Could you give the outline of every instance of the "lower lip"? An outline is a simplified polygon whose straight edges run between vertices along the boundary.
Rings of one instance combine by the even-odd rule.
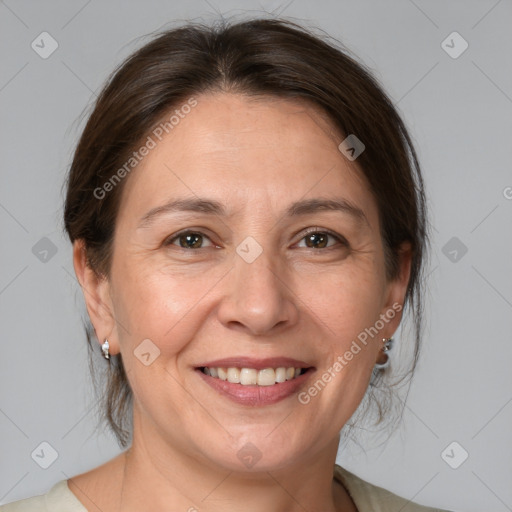
[[[245,385],[233,383],[209,376],[203,373],[199,368],[195,370],[205,382],[222,395],[239,404],[251,406],[261,406],[273,404],[296,394],[303,385],[313,371],[313,368],[309,368],[306,372],[291,380],[268,386]]]

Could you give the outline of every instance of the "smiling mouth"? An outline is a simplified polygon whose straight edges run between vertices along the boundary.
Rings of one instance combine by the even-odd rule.
[[[233,384],[240,384],[246,386],[271,386],[293,380],[306,372],[309,368],[284,367],[256,369],[252,368],[224,367],[200,367],[199,370],[206,375],[219,380],[226,381]]]

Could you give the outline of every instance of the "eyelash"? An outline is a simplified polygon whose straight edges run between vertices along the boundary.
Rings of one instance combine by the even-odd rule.
[[[299,242],[303,241],[307,236],[313,234],[317,233],[324,234],[330,236],[338,241],[343,247],[348,247],[349,245],[345,238],[331,231],[326,229],[316,228],[308,228],[304,233]],[[178,239],[182,236],[190,234],[201,235],[209,240],[213,243],[209,237],[200,231],[198,231],[187,229],[172,236],[164,241],[164,246],[176,245],[172,243],[172,242]],[[197,249],[181,247],[177,245],[176,247],[183,250],[188,252],[193,251],[197,251],[202,249],[206,249],[208,247],[201,247]],[[335,248],[337,246],[329,246],[321,249],[326,250]],[[318,252],[319,249],[304,247]]]

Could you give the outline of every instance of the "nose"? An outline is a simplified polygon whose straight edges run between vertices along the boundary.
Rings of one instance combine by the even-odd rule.
[[[235,254],[234,267],[229,274],[228,290],[219,307],[218,312],[219,319],[228,329],[235,329],[254,336],[271,335],[277,332],[290,327],[296,323],[299,315],[297,305],[298,298],[290,287],[289,271],[268,251],[264,250],[255,260],[249,263]]]

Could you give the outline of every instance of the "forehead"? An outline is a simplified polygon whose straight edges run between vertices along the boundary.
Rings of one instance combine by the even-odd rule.
[[[294,200],[307,197],[346,197],[356,201],[369,217],[375,214],[375,205],[365,179],[356,163],[348,161],[337,148],[343,137],[321,110],[306,102],[272,97],[251,97],[235,94],[220,93],[196,96],[197,105],[179,118],[179,122],[162,133],[161,140],[151,134],[156,144],[141,161],[125,185],[121,209],[129,205],[130,210],[137,211],[166,202],[175,197],[210,196],[218,195],[220,201],[234,208],[251,206],[265,210],[280,210]]]

